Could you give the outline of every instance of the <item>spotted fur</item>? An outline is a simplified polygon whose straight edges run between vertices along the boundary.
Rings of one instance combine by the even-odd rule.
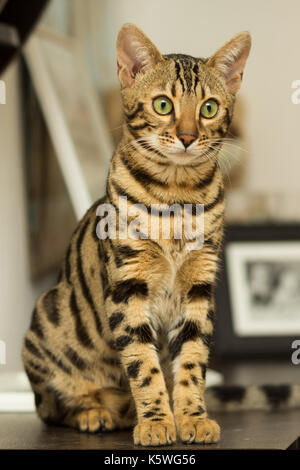
[[[223,229],[224,197],[223,183],[217,160],[218,152],[227,133],[232,117],[235,95],[239,87],[245,62],[250,48],[249,33],[240,33],[209,59],[200,59],[180,54],[162,55],[144,34],[134,25],[124,25],[118,36],[118,73],[121,84],[125,121],[122,139],[112,159],[107,184],[106,195],[92,206],[80,222],[72,237],[57,284],[38,299],[24,344],[23,353],[24,364],[35,395],[38,414],[44,421],[76,427],[83,431],[110,430],[134,425],[134,443],[145,445],[165,445],[176,441],[176,431],[183,442],[218,442],[220,432],[218,424],[207,417],[204,394],[206,370],[214,324],[214,306],[213,293]],[[187,250],[187,238],[176,239],[171,229],[171,239],[120,239],[118,226],[116,238],[99,240],[96,229],[99,222],[96,210],[101,203],[111,203],[119,211],[119,196],[126,196],[129,206],[139,203],[150,210],[152,204],[192,204],[193,218],[195,204],[205,204],[204,246],[199,250]],[[153,99],[160,95],[166,96],[173,102],[173,112],[165,116],[158,115],[153,108]],[[211,97],[219,103],[219,111],[213,119],[205,119],[200,116],[200,105]],[[161,220],[165,214],[157,210],[155,215]]]

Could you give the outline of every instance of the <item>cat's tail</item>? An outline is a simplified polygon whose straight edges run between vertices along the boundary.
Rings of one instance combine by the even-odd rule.
[[[219,385],[206,388],[206,403],[209,411],[219,411],[217,412],[228,411],[257,410],[290,409],[300,407],[300,384],[284,384],[280,385],[252,385],[248,386],[230,385]]]

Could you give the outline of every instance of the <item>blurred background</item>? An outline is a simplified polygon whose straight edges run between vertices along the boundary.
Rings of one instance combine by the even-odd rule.
[[[1,289],[0,338],[6,345],[6,364],[0,365],[0,374],[22,371],[20,353],[23,335],[29,324],[34,303],[39,294],[54,282],[59,264],[77,220],[92,201],[103,195],[109,160],[121,133],[122,115],[116,69],[115,37],[125,22],[136,23],[164,53],[184,53],[206,58],[239,31],[249,30],[254,41],[236,106],[236,114],[230,131],[233,142],[224,149],[221,159],[226,184],[227,204],[228,243],[238,243],[240,252],[231,253],[223,263],[234,266],[221,274],[226,289],[220,293],[218,309],[224,309],[224,322],[220,328],[227,332],[220,350],[234,355],[241,351],[247,357],[267,351],[270,357],[277,352],[290,355],[290,340],[300,336],[300,230],[300,155],[299,140],[300,106],[292,101],[296,79],[300,80],[299,57],[300,34],[299,29],[300,3],[296,0],[241,1],[237,0],[163,0],[50,0],[22,53],[12,61],[1,77],[6,87],[6,101],[0,107],[0,159],[1,249],[0,282]],[[235,303],[236,292],[242,285],[246,304]],[[233,338],[238,340],[236,349],[232,349]],[[237,308],[242,310],[240,321]],[[277,328],[269,328],[276,321]],[[244,252],[243,243],[249,247]]]

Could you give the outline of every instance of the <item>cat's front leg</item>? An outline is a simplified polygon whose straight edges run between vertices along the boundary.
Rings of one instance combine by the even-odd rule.
[[[136,280],[126,280],[123,284],[118,286],[107,301],[106,306],[109,316],[109,322],[114,338],[114,347],[119,350],[122,364],[129,380],[132,393],[135,403],[138,422],[134,430],[134,443],[146,446],[171,445],[176,439],[176,430],[173,415],[170,408],[169,397],[161,368],[155,346],[155,334],[147,318],[148,306],[147,293],[146,289],[142,289],[142,284],[136,285]]]
[[[211,443],[218,442],[220,435],[220,429],[217,423],[207,417],[206,407],[204,398],[205,386],[205,374],[208,361],[209,350],[209,346],[211,335],[211,328],[210,321],[204,322],[197,321],[195,313],[203,308],[203,304],[200,299],[188,305],[185,320],[177,335],[170,344],[173,356],[174,378],[174,390],[173,394],[174,414],[179,437],[183,442],[190,443],[194,442],[199,443]]]
[[[204,397],[205,387],[205,378],[213,327],[213,306],[212,291],[214,278],[213,269],[205,281],[201,279],[191,279],[185,292],[186,298],[184,321],[181,325],[170,333],[170,341],[169,346],[173,361],[174,382],[173,401],[175,422],[180,439],[186,443],[214,443],[219,441],[220,435],[220,427],[214,420],[208,419]]]

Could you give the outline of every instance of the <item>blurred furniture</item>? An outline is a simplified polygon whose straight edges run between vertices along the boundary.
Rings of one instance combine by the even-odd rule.
[[[32,35],[24,51],[30,74],[57,158],[68,193],[76,216],[79,221],[94,201],[103,196],[105,191],[106,177],[113,148],[110,133],[107,126],[106,117],[96,90],[89,77],[86,57],[78,40],[71,37],[53,32],[51,29],[37,28],[36,32]]]
[[[20,0],[0,0],[0,73],[3,72],[16,53],[20,51],[22,45],[26,40],[30,32],[36,23],[45,6],[48,2],[48,0],[32,0],[28,1]]]

